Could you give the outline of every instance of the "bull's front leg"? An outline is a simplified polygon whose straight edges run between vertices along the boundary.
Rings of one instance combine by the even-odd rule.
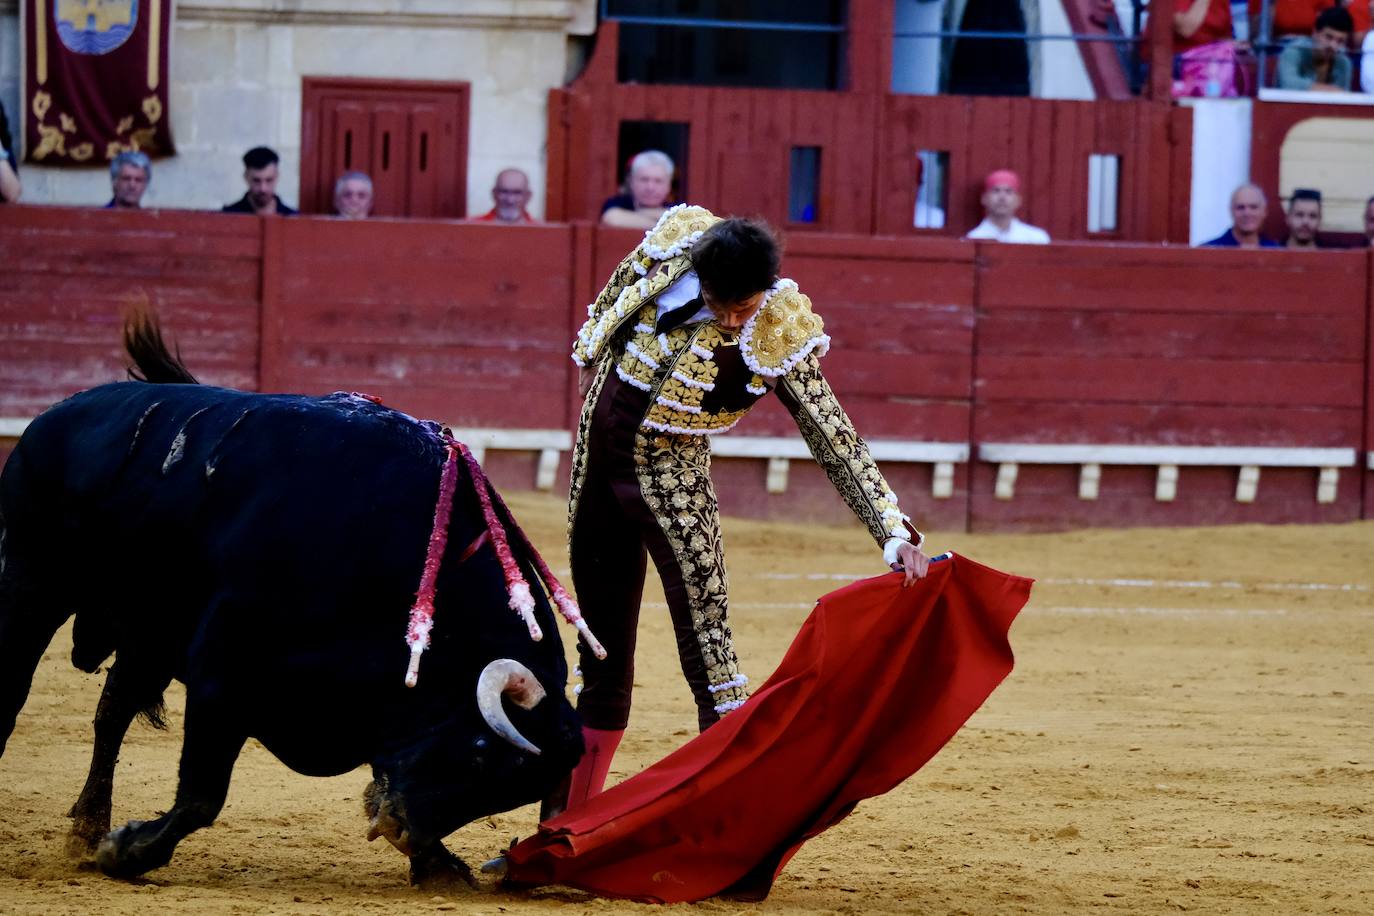
[[[225,715],[218,702],[188,696],[177,794],[173,808],[164,816],[148,821],[133,821],[109,834],[100,844],[95,856],[96,865],[109,876],[131,878],[166,864],[171,858],[178,843],[191,832],[211,824],[223,807],[233,766],[248,736],[231,715]]]
[[[67,845],[68,853],[79,858],[89,857],[110,829],[113,778],[119,753],[128,727],[141,709],[158,707],[169,677],[132,676],[126,664],[116,660],[107,677],[94,719],[94,740],[91,764],[83,791],[69,813],[73,823]]]

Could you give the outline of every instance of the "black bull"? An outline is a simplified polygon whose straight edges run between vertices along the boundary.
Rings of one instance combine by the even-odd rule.
[[[234,762],[247,738],[255,738],[294,771],[309,775],[336,775],[370,763],[374,779],[366,794],[372,837],[384,836],[410,857],[412,881],[471,876],[440,840],[466,822],[547,797],[583,753],[577,718],[564,694],[567,672],[553,612],[541,593],[536,616],[545,636],[535,643],[507,600],[502,571],[489,543],[463,558],[485,526],[467,471],[460,472],[447,549],[438,575],[434,631],[415,689],[405,688],[407,620],[426,554],[445,451],[436,429],[355,396],[266,396],[197,385],[124,382],[88,390],[54,406],[29,425],[0,476],[0,754],[13,729],[41,655],[59,627],[74,613],[72,664],[89,673],[115,655],[95,717],[95,743],[89,780],[73,809],[72,851],[90,854],[107,874],[130,877],[167,863],[183,836],[214,821],[224,802]],[[158,724],[164,690],[174,678],[186,684],[184,735],[175,806],[163,816],[108,832],[114,762],[128,725],[140,712]],[[486,718],[478,706],[478,690],[488,690]],[[538,754],[514,746],[521,736],[537,747]]]

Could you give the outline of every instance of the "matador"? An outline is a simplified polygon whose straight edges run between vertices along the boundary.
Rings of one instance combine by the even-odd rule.
[[[665,591],[684,675],[693,693],[702,730],[745,702],[748,682],[737,661],[727,618],[727,582],[717,502],[710,476],[710,435],[728,431],[770,390],[787,406],[817,462],[908,584],[926,572],[921,535],[915,531],[827,383],[819,365],[831,342],[807,298],[790,279],[778,279],[780,251],[766,225],[742,219],[720,219],[701,207],[682,205],[668,210],[639,246],[622,260],[589,310],[572,348],[585,394],[573,456],[569,511],[571,569],[579,605],[608,652],[604,660],[579,645],[582,684],[578,701],[588,751],[568,781],[567,806],[600,792],[629,716],[637,622],[648,557],[652,557]],[[553,798],[545,813],[564,808]]]

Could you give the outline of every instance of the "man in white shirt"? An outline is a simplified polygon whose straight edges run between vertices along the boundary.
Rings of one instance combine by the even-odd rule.
[[[1047,244],[1051,241],[1048,232],[1015,218],[1021,202],[1019,177],[1012,170],[1002,169],[990,173],[985,180],[981,202],[985,210],[985,219],[964,237],[970,239],[1029,244]]]

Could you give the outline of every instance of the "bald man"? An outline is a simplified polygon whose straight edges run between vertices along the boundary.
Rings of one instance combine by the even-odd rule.
[[[1260,230],[1267,214],[1267,199],[1262,189],[1256,185],[1247,183],[1237,188],[1231,196],[1230,208],[1233,221],[1232,227],[1216,238],[1204,243],[1203,247],[1278,248],[1282,245],[1261,235]]]
[[[527,224],[535,222],[527,212],[526,207],[531,197],[528,176],[522,170],[515,168],[507,168],[498,173],[492,189],[493,208],[476,220],[504,224]]]

